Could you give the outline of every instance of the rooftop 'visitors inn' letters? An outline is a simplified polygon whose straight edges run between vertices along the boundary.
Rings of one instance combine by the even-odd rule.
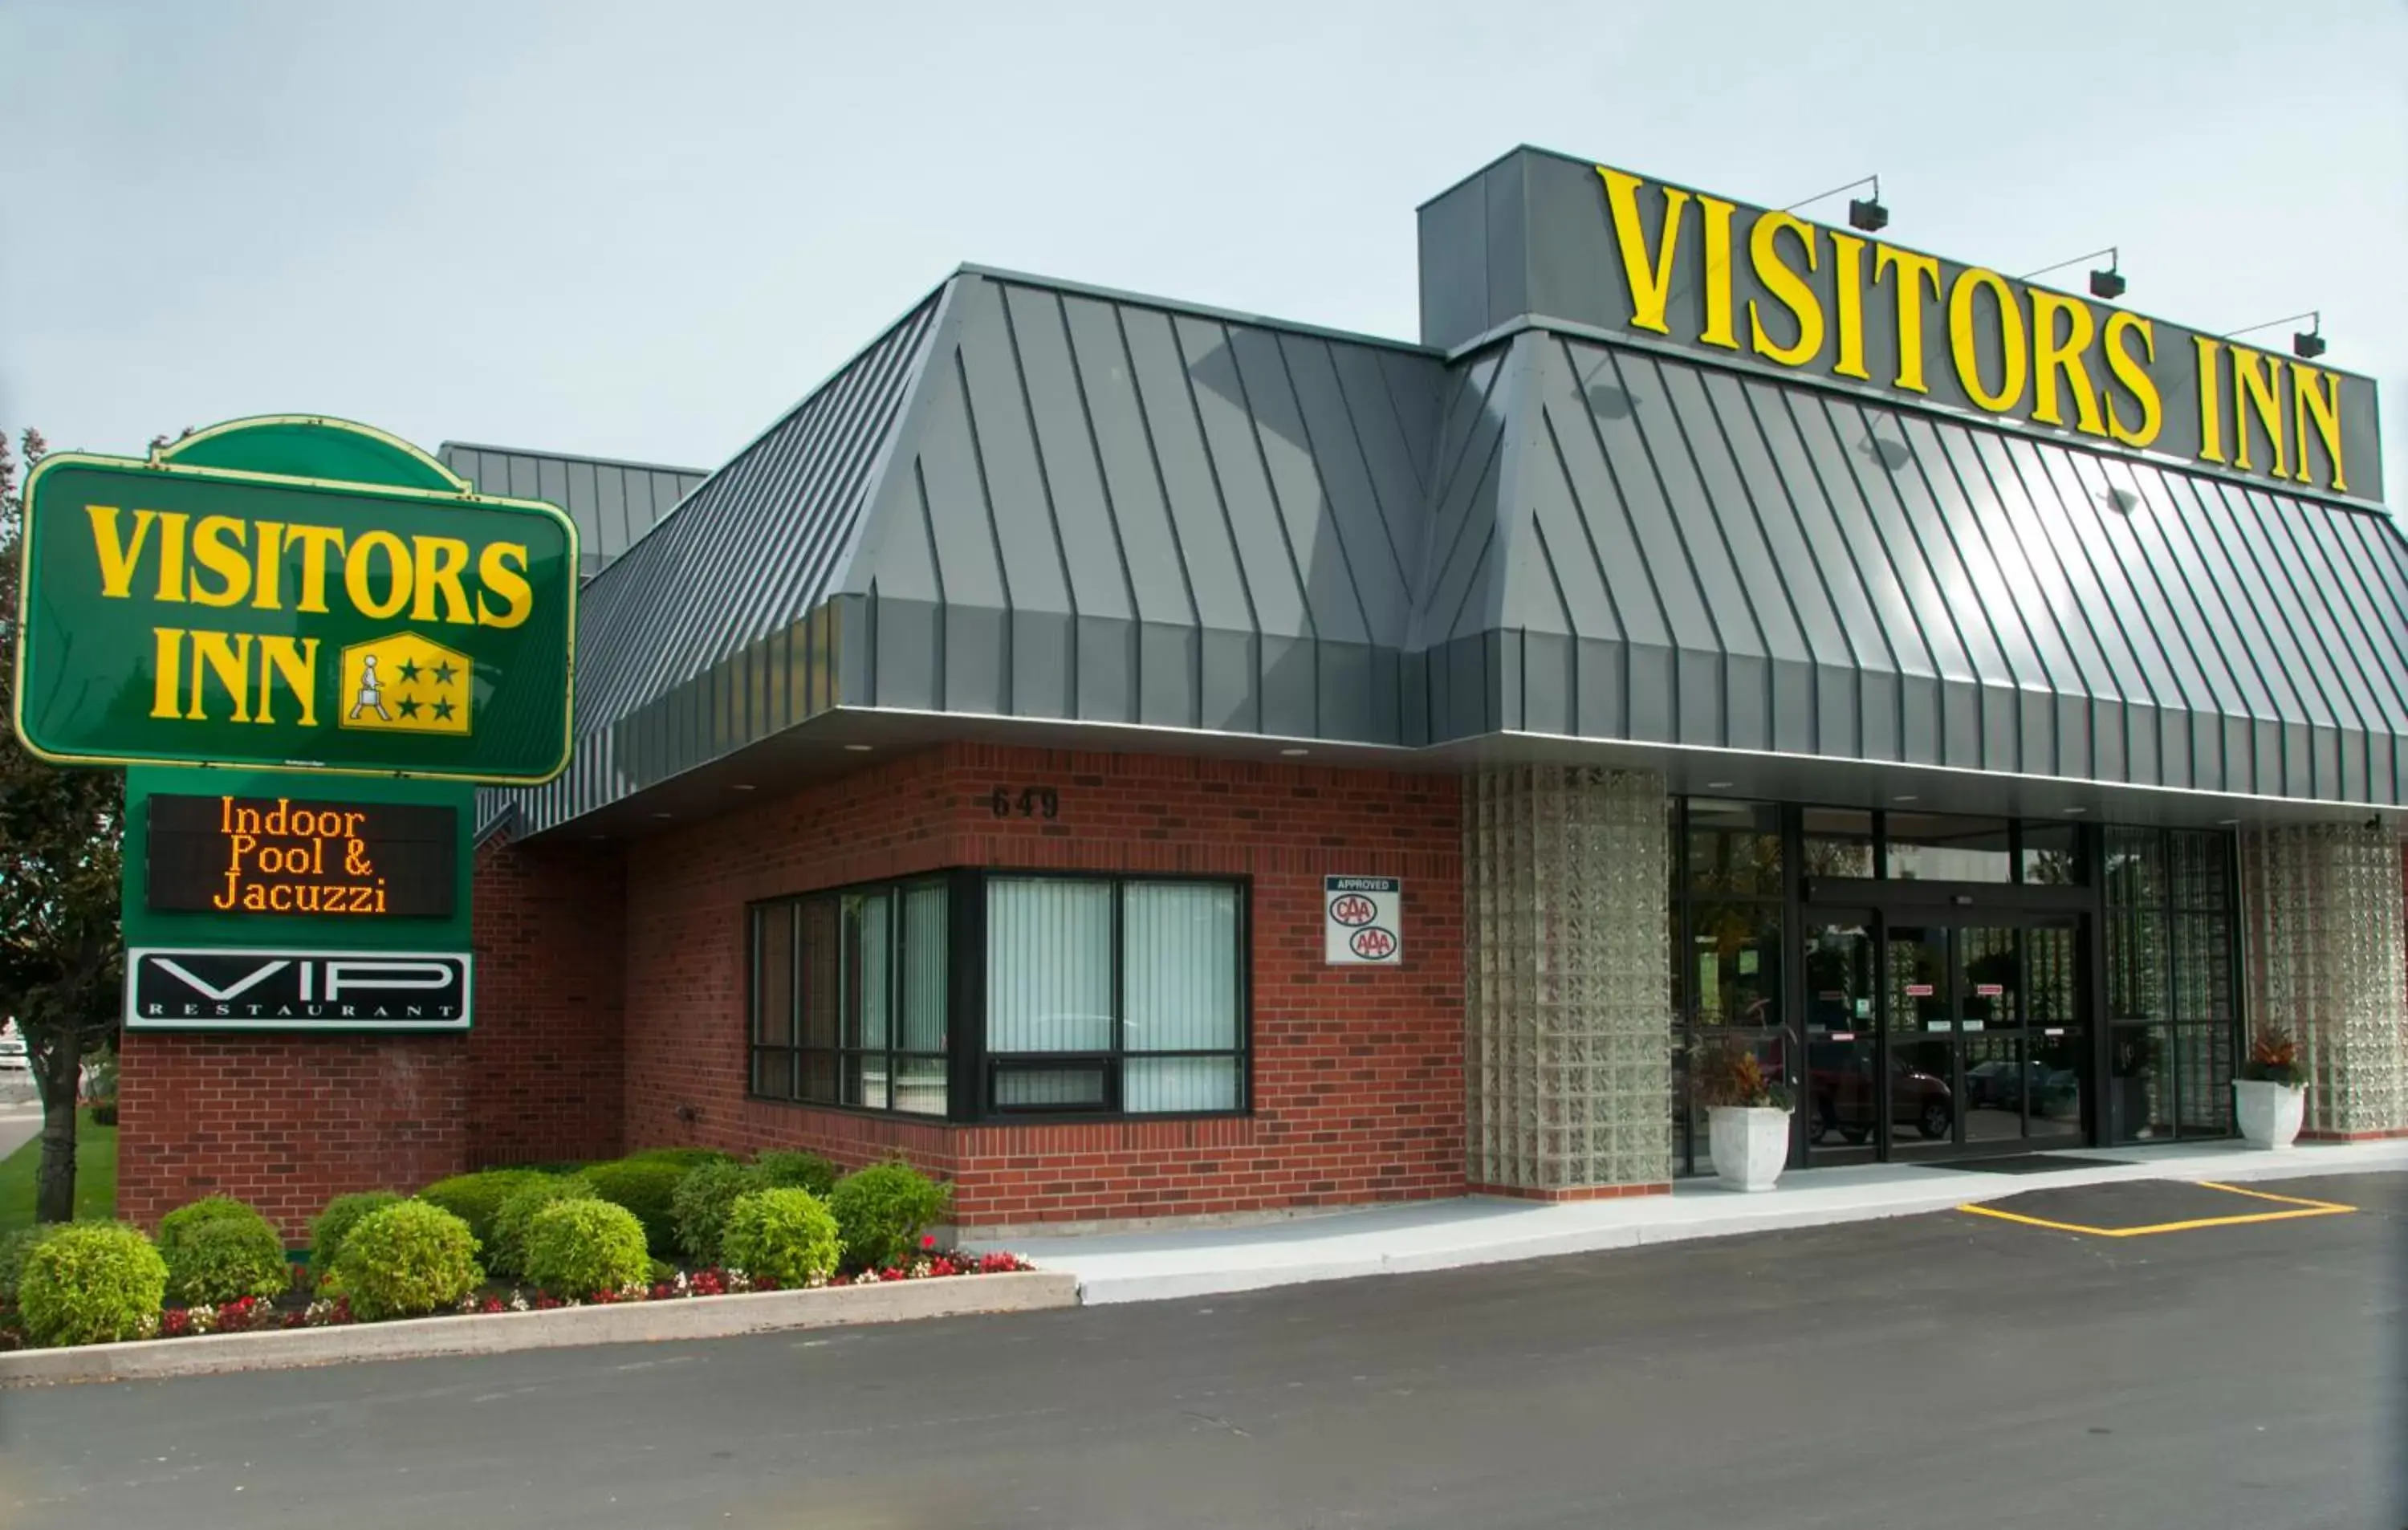
[[[1532,150],[1508,157],[1443,194],[1427,207],[1438,228],[1484,219],[1484,310],[1424,315],[1448,344],[1460,344],[1521,314],[1541,315],[1884,391],[2273,480],[2368,498],[2381,492],[2374,385],[2370,380],[1970,265],[1599,164]]]

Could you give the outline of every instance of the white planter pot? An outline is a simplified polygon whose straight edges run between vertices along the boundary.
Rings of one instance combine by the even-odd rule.
[[[1710,1112],[1710,1151],[1718,1181],[1725,1187],[1744,1192],[1769,1191],[1774,1187],[1785,1164],[1790,1145],[1790,1116],[1788,1110],[1768,1108],[1714,1107]]]
[[[2280,1150],[2290,1148],[2302,1126],[2306,1086],[2288,1086],[2267,1081],[2237,1080],[2233,1083],[2238,1124],[2244,1142],[2257,1149]]]

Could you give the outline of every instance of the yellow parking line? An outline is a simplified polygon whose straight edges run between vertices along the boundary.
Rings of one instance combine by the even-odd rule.
[[[2358,1208],[2349,1205],[2274,1194],[2214,1182],[2196,1181],[2200,1187],[2291,1206],[2293,1209],[2188,1220],[2128,1228],[2106,1228],[2039,1218],[1969,1202],[1956,1208],[1965,1213],[2081,1235],[2115,1238],[2147,1236],[2225,1226],[2232,1226],[2352,1213]]]
[[[2317,1208],[2328,1212],[2355,1211],[2357,1208],[2337,1203],[2276,1194],[2214,1181],[2195,1181],[2201,1187],[2268,1201]]]

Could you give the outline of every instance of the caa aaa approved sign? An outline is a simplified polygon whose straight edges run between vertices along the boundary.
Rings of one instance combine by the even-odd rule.
[[[1398,965],[1403,957],[1400,879],[1333,876],[1325,878],[1325,960],[1326,965]]]
[[[423,1031],[466,1030],[470,1024],[471,957],[463,953],[344,952],[210,949],[138,949],[129,952],[124,1022],[128,1029]]]

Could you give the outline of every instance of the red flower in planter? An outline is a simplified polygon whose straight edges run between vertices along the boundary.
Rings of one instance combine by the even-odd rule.
[[[192,1324],[189,1312],[181,1308],[170,1308],[162,1314],[160,1335],[164,1337],[182,1337],[190,1332]]]
[[[924,1250],[933,1250],[937,1245],[937,1240],[934,1235],[924,1234],[920,1240],[920,1247]]]

